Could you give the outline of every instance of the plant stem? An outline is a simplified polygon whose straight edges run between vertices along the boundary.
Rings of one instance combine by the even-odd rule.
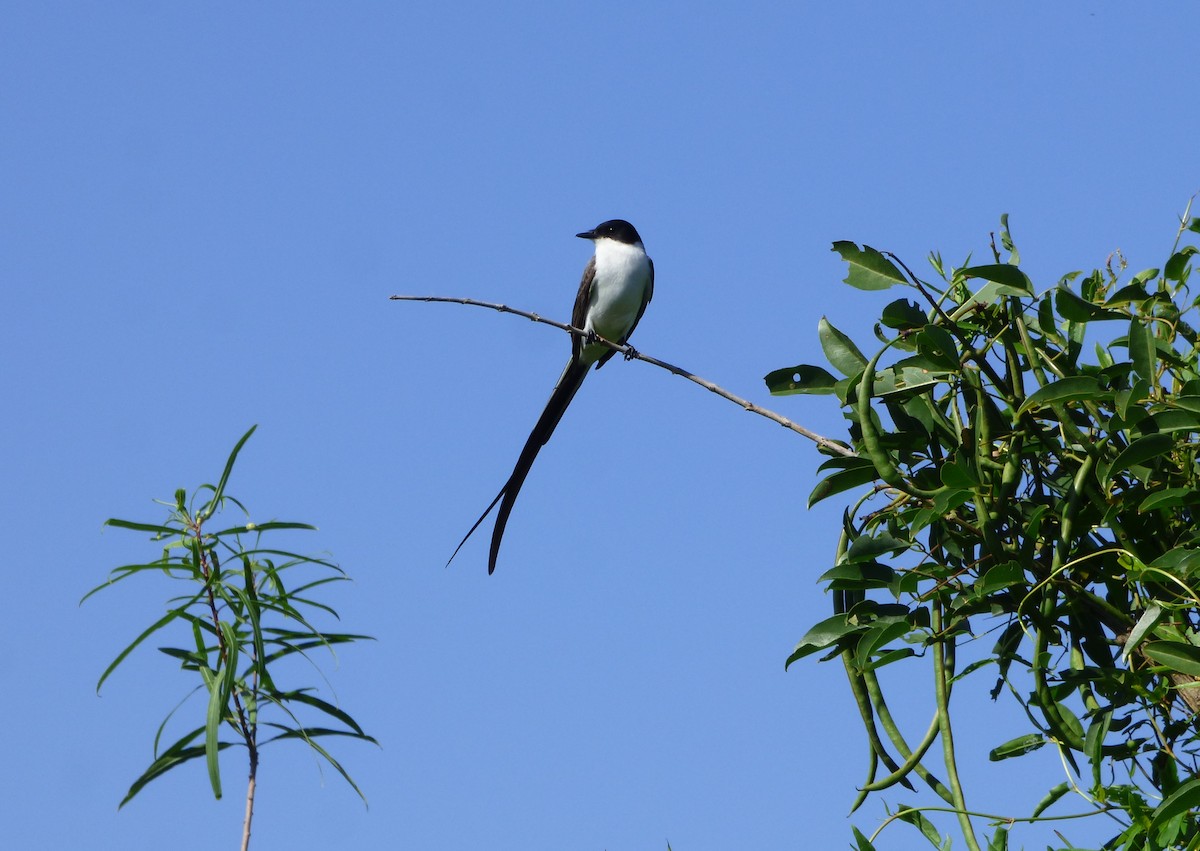
[[[947,771],[947,780],[954,799],[954,805],[967,847],[973,851],[981,851],[974,833],[973,825],[967,809],[961,783],[958,775],[949,712],[949,682],[954,673],[947,667],[954,664],[947,657],[954,658],[945,651],[945,642],[955,642],[954,635],[942,635],[942,602],[935,598],[932,603],[932,625],[935,637],[933,647],[936,702],[943,747],[943,756]]]
[[[256,746],[251,741],[249,749],[249,773],[243,831],[241,847],[241,851],[248,851],[250,840],[254,800],[256,788],[256,776],[258,761],[258,754]]]

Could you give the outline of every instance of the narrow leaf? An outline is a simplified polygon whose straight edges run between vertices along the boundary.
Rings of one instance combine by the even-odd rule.
[[[1145,637],[1159,622],[1163,618],[1164,610],[1156,603],[1152,603],[1141,616],[1126,640],[1121,654],[1127,661],[1131,654],[1142,642]]]
[[[108,518],[102,525],[138,531],[152,532],[158,535],[171,536],[179,534],[181,530],[158,524],[149,524],[112,518]]]
[[[219,504],[237,457],[244,445],[256,429],[258,425],[254,425],[245,433],[235,446],[228,459],[222,475],[204,512],[205,516],[211,516]]]
[[[335,706],[319,698],[301,691],[293,691],[284,693],[278,692],[268,695],[271,699],[283,702],[298,702],[312,707],[341,721],[359,735],[366,735],[358,723],[347,713]]]
[[[119,809],[131,800],[149,783],[174,768],[191,760],[205,755],[205,748],[200,746],[186,746],[189,742],[195,739],[205,729],[201,727],[184,736],[161,755],[134,782],[118,806]],[[228,741],[219,744],[221,750],[231,746]]]
[[[1162,804],[1155,810],[1149,832],[1153,833],[1157,827],[1175,817],[1189,812],[1200,806],[1200,778],[1193,778],[1183,784],[1164,800]]]
[[[118,655],[102,674],[97,683],[96,688],[98,694],[103,684],[108,677],[135,648],[151,635],[179,616],[183,608],[177,608],[170,611],[165,615],[145,630]]]

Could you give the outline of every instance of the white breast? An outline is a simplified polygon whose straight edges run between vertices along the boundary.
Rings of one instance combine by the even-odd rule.
[[[650,282],[650,262],[643,248],[604,238],[595,241],[595,271],[586,328],[609,340],[620,341],[629,333],[639,314]],[[603,348],[588,360],[594,359],[604,352]]]

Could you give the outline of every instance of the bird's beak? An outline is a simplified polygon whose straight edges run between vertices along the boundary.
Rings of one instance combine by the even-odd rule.
[[[575,235],[579,238],[594,240],[596,236],[594,230],[592,231],[582,232]]]

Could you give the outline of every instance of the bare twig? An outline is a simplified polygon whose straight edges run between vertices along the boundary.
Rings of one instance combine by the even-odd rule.
[[[854,458],[858,454],[845,446],[799,425],[780,415],[733,394],[719,386],[686,370],[644,354],[631,347],[597,337],[596,341],[622,354],[628,359],[637,359],[659,367],[695,383],[751,412],[766,418],[813,441],[827,451]],[[536,322],[550,325],[573,335],[581,337],[589,336],[585,330],[561,323],[535,314],[510,307],[506,305],[456,297],[392,295],[390,300],[450,303],[484,307],[503,313],[510,313]]]

